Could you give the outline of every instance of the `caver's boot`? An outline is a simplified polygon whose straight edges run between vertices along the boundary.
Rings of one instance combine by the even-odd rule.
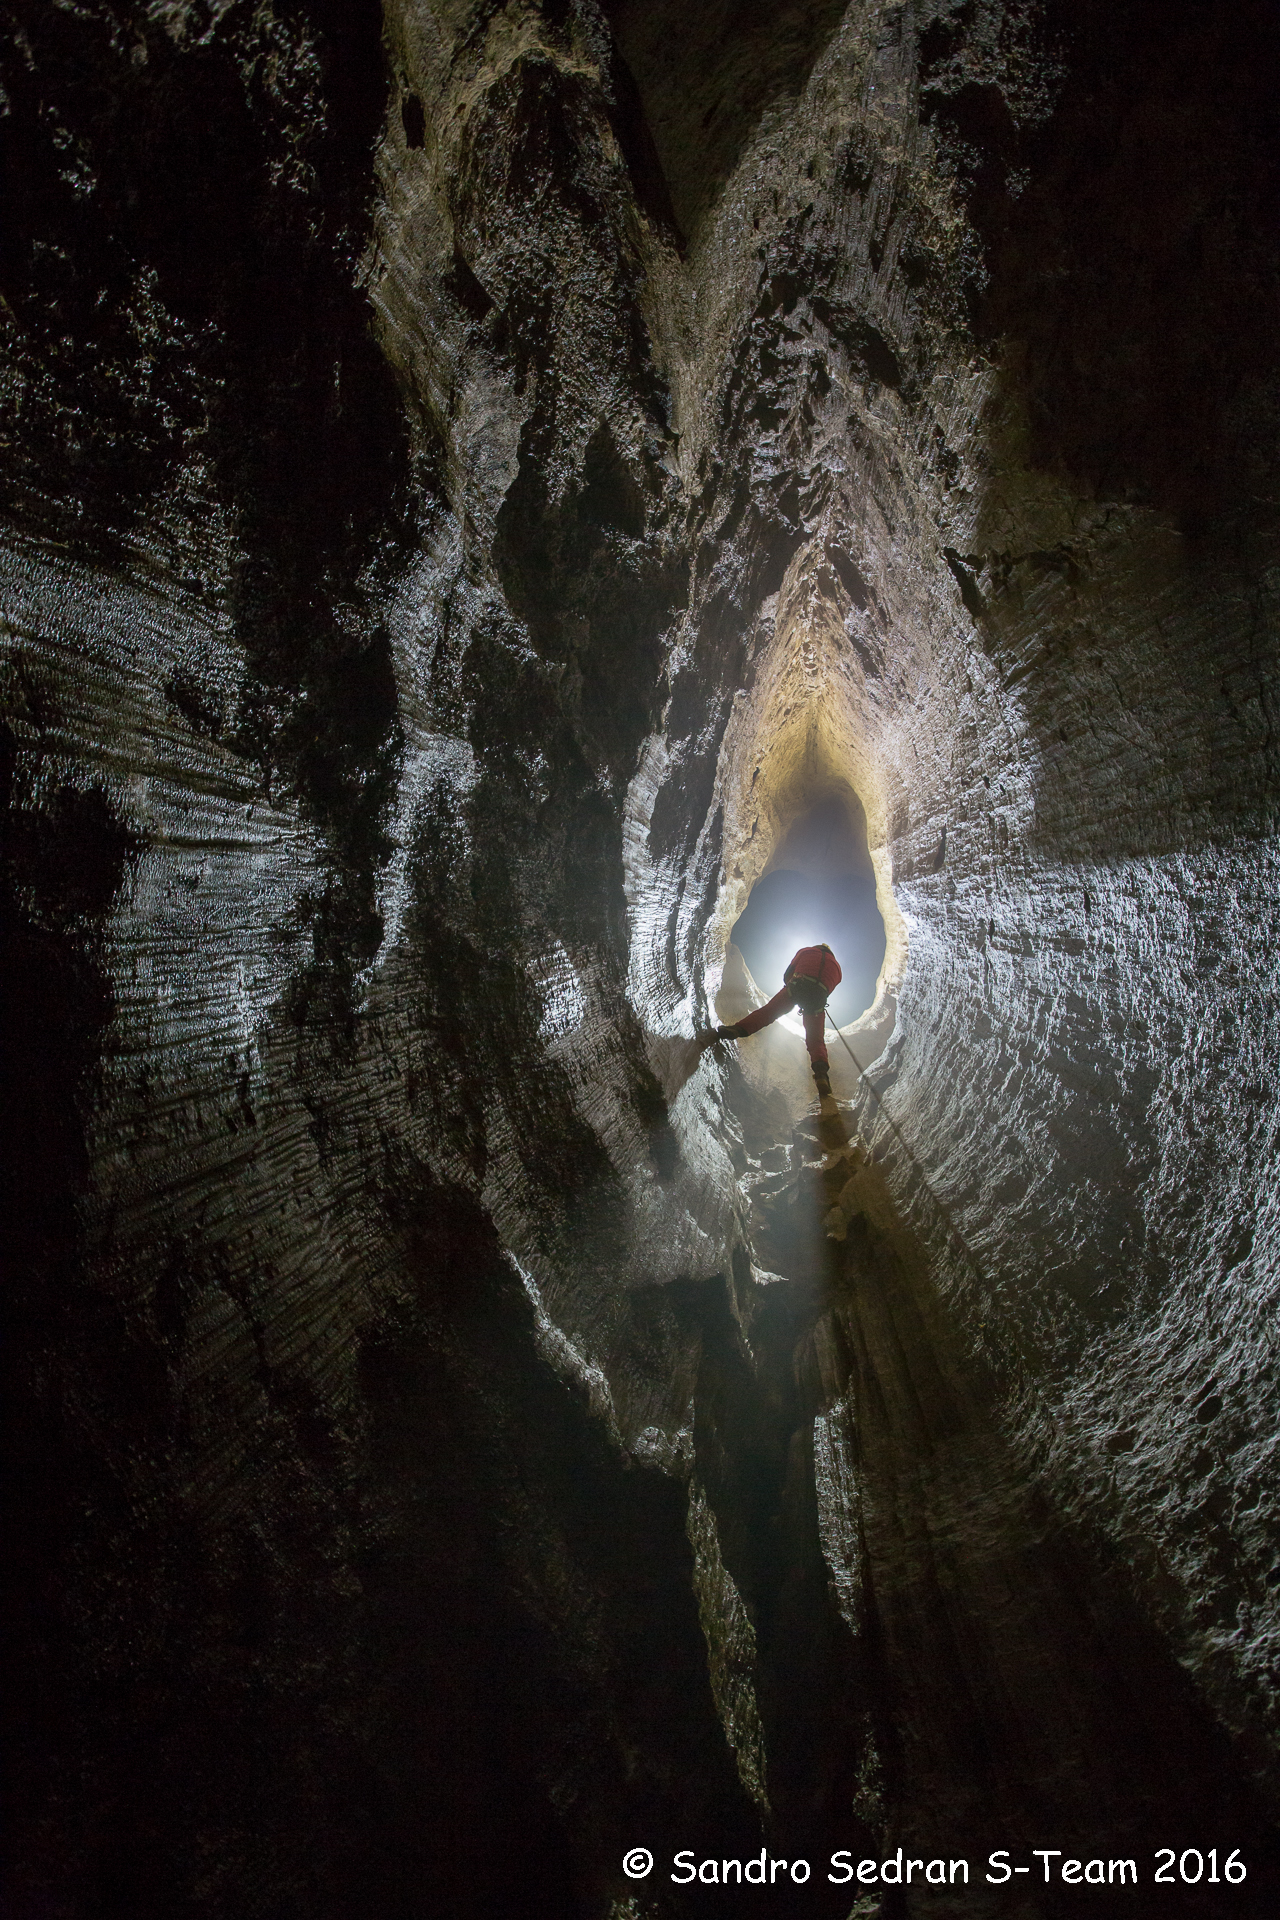
[[[714,1038],[719,1039],[736,1039],[741,1037],[740,1025],[736,1024],[720,1025],[714,1031]]]
[[[814,1077],[820,1100],[826,1099],[831,1096],[831,1088],[829,1074],[829,1068],[826,1064],[814,1063],[813,1069]]]

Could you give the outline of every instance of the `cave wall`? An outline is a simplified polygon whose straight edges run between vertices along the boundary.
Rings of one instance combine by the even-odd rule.
[[[677,9],[618,1],[13,7],[5,47],[3,306],[4,1225],[16,1606],[14,1911],[63,1915],[662,1914],[674,1895],[620,1874],[628,1845],[735,1852],[1053,1844],[1248,1844],[1258,1864],[1238,1911],[1264,1911],[1276,1783],[1276,625],[1274,25],[1261,8],[947,5]],[[797,1042],[734,1060],[693,1040],[724,1005],[727,931],[811,783],[840,778],[864,805],[891,944],[877,1005],[851,1035],[872,1088],[833,1050],[838,1110],[814,1120]],[[777,1901],[844,1914],[844,1896],[818,1885]]]

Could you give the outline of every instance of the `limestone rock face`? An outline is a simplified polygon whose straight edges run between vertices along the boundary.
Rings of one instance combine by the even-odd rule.
[[[14,1],[4,43],[5,231],[0,249],[3,1208],[18,1771],[7,1894],[16,1914],[131,1920],[549,1915],[628,1920],[761,1897],[672,1885],[672,1857],[808,1860],[769,1895],[779,1914],[992,1914],[991,1848],[1027,1863],[1020,1915],[1075,1911],[1029,1850],[1137,1863],[1125,1913],[1224,1913],[1225,1886],[1154,1886],[1157,1847],[1243,1852],[1233,1916],[1275,1912],[1280,1534],[1276,1489],[1280,979],[1276,23],[1263,6],[632,1]],[[832,1048],[833,1099],[818,1107],[795,1034],[711,1047],[701,1035],[766,994],[727,939],[752,887],[810,807],[843,795],[865,821],[888,943],[875,1004]],[[968,1859],[946,1894],[830,1881],[831,1851],[881,1859]]]

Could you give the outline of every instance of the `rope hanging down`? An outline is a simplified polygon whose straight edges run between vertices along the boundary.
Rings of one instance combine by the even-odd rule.
[[[844,1035],[828,1011],[826,1017],[836,1035],[840,1040],[854,1065],[859,1077],[919,1178],[946,1227],[962,1251],[980,1282],[985,1286],[989,1285],[985,1272],[954,1220],[950,1212],[933,1189],[923,1168],[857,1058]]]

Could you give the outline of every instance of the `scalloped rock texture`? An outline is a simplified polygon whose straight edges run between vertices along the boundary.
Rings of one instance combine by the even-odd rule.
[[[3,1211],[13,1602],[8,1911],[63,1920],[342,1920],[525,1914],[628,1920],[686,1911],[669,1855],[809,1857],[814,1880],[769,1896],[773,1912],[847,1915],[827,1854],[968,1856],[973,1885],[863,1897],[858,1915],[1074,1914],[1079,1896],[1031,1876],[1015,1907],[981,1883],[991,1846],[1139,1859],[1125,1914],[1223,1914],[1224,1889],[1151,1886],[1157,1845],[1245,1850],[1233,1916],[1275,1912],[1280,1677],[1277,700],[1277,26],[1261,4],[656,0],[155,0],[13,1],[4,42],[5,231],[0,242]],[[727,929],[805,806],[844,791],[864,808],[890,942],[877,1005],[832,1053],[836,1103],[812,1107],[798,1039],[777,1028],[730,1056],[693,1036],[754,998]],[[659,1856],[651,1882],[621,1872],[636,1844]]]

